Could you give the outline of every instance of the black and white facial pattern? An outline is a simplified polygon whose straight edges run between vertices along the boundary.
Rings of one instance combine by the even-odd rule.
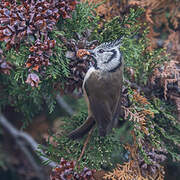
[[[119,49],[120,43],[121,41],[119,40],[114,41],[109,43],[104,43],[100,45],[94,49],[90,52],[91,54],[95,60],[95,64],[94,66],[95,68],[106,72],[107,71],[113,71],[120,67],[122,62],[121,61],[122,55]]]

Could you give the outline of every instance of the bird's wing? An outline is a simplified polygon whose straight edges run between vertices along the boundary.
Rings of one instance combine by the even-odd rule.
[[[98,125],[99,132],[101,136],[105,136],[107,127],[109,124],[113,116],[111,107],[112,97],[108,96],[108,94],[107,87],[109,83],[105,82],[104,80],[99,78],[98,74],[95,72],[93,72],[89,77],[84,84],[84,88],[86,92],[88,100],[89,100],[90,108],[94,117],[95,118]]]
[[[97,71],[92,72],[91,74],[84,84],[84,87],[86,91],[87,97],[88,97],[90,106],[92,113],[98,124],[98,128],[104,130],[99,130],[100,134],[105,131],[107,134],[107,130],[109,132],[112,128],[112,127],[116,126],[118,120],[121,104],[121,96],[122,86],[123,76],[122,78],[123,67],[121,67],[115,72],[109,73],[103,76],[101,74],[101,77]]]

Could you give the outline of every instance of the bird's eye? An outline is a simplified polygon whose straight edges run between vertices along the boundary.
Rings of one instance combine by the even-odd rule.
[[[102,49],[101,49],[97,52],[102,53],[105,51]]]

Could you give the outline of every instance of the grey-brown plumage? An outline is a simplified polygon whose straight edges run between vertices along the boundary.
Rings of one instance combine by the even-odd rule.
[[[84,79],[83,86],[83,90],[86,101],[88,108],[88,117],[84,123],[78,128],[70,133],[68,136],[73,139],[80,138],[90,130],[95,123],[97,123],[98,130],[100,136],[104,136],[111,131],[112,128],[117,126],[118,122],[118,118],[120,113],[121,108],[121,98],[123,79],[123,60],[122,55],[119,49],[120,44],[122,40],[118,40],[113,42],[108,43],[104,43],[97,47],[93,50],[88,50],[95,60],[95,65],[88,70]]]

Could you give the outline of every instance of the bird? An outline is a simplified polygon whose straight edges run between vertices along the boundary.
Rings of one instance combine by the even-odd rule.
[[[117,127],[121,110],[122,87],[123,85],[123,56],[120,50],[120,46],[122,45],[122,38],[109,42],[106,42],[101,44],[95,48],[91,50],[87,50],[87,55],[91,56],[94,60],[94,64],[90,67],[86,74],[84,78],[82,87],[84,96],[88,107],[88,116],[84,123],[79,127],[68,134],[68,137],[72,139],[78,139],[82,137],[89,132],[92,127],[96,124],[98,130],[99,136],[105,136],[111,132],[112,128]]]

